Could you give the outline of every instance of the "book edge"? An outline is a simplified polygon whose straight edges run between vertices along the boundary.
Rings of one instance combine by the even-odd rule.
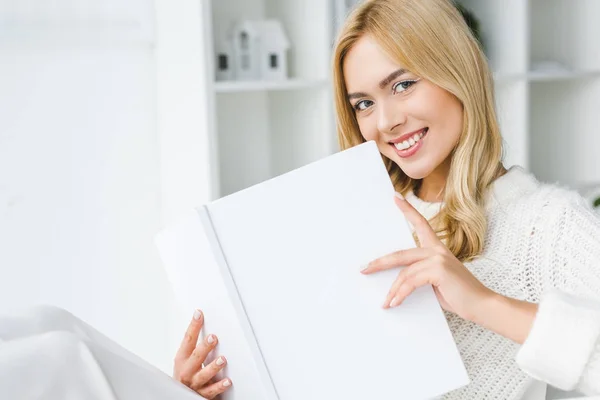
[[[218,265],[220,269],[222,280],[230,295],[230,301],[237,315],[239,324],[242,328],[244,336],[252,354],[265,391],[269,399],[274,400],[279,400],[278,394],[259,344],[241,298],[234,279],[229,268],[226,255],[222,248],[212,221],[208,207],[205,205],[196,209],[201,221]]]

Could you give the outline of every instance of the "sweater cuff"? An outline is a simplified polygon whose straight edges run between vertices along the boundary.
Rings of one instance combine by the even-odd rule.
[[[543,381],[562,390],[575,390],[585,374],[588,364],[592,366],[599,363],[600,354],[596,354],[600,338],[600,307],[592,302],[577,298],[557,291],[549,293],[542,299],[530,333],[517,354],[516,361],[520,368],[535,379]]]

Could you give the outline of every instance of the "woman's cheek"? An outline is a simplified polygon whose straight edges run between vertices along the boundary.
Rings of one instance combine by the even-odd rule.
[[[363,122],[363,123],[359,122],[359,128],[363,137],[366,141],[372,140],[376,140],[377,138],[377,130],[372,128],[373,127],[368,124]]]

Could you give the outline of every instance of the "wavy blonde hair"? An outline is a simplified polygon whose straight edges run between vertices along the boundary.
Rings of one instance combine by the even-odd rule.
[[[372,37],[390,57],[403,67],[451,93],[463,104],[463,129],[458,143],[452,152],[450,169],[444,193],[444,206],[438,215],[430,221],[439,236],[454,255],[462,261],[469,261],[482,253],[487,227],[487,221],[484,208],[485,194],[490,185],[504,170],[502,163],[502,141],[495,108],[493,78],[484,54],[461,14],[449,0],[365,0],[348,17],[337,39],[333,59],[333,77],[338,139],[343,150],[364,142],[354,111],[348,100],[343,69],[345,56],[356,42],[365,35]],[[396,190],[402,193],[419,188],[421,181],[410,178],[396,164],[386,157],[382,156]]]

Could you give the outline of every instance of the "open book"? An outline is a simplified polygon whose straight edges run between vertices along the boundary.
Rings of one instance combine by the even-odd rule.
[[[298,400],[429,399],[465,385],[469,380],[441,308],[431,287],[418,288],[400,307],[384,310],[382,305],[399,269],[367,276],[359,272],[371,260],[397,250],[415,247],[410,227],[393,200],[394,190],[375,143],[367,142],[198,208],[157,236],[157,245],[175,291],[186,307],[203,309],[206,322],[204,334],[215,333],[219,338],[219,346],[213,357],[223,354],[229,360],[224,374],[232,379],[233,386],[223,398],[231,400]]]

